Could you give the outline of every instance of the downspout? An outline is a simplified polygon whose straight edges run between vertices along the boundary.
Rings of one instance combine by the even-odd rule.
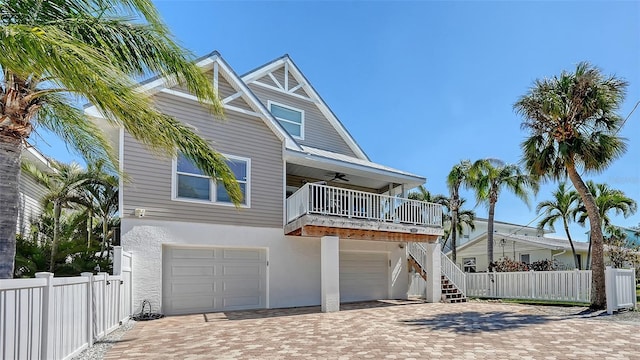
[[[554,260],[554,257],[561,255],[567,252],[567,250],[565,249],[559,253],[555,254],[552,254],[552,260]]]

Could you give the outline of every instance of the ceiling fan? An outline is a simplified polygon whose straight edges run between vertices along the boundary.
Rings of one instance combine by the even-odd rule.
[[[350,180],[346,178],[346,174],[342,173],[336,172],[333,178],[327,181],[334,181],[339,180],[347,182],[351,181]]]

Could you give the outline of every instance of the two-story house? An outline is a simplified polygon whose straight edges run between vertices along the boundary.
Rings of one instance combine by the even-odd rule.
[[[372,162],[287,54],[239,77],[219,53],[215,52],[196,61],[211,80],[224,105],[226,121],[217,121],[183,87],[170,85],[161,77],[141,83],[140,89],[148,93],[163,112],[191,125],[219,151],[225,155],[245,195],[240,210],[231,204],[224,188],[184,158],[169,159],[156,156],[121,129],[107,130],[119,149],[119,164],[130,179],[121,185],[122,246],[134,254],[133,272],[134,305],[147,298],[166,315],[227,310],[322,305],[323,311],[337,311],[341,302],[396,298],[406,298],[409,278],[406,246],[408,242],[422,242],[427,255],[436,260],[431,265],[432,301],[440,301],[439,246],[436,239],[442,234],[440,206],[406,199],[408,190],[426,182],[423,177]],[[102,115],[90,106],[86,113],[98,118]]]

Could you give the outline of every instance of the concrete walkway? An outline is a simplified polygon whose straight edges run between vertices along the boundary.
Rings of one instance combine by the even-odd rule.
[[[640,359],[640,324],[585,318],[580,315],[544,315],[531,306],[472,302],[457,304],[393,304],[382,302],[343,305],[343,311],[336,313],[319,313],[319,307],[291,309],[246,311],[171,317],[149,322],[140,322],[108,351],[105,359],[364,359],[635,359]]]

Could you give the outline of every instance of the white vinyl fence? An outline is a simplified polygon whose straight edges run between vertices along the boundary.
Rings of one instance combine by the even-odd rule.
[[[607,312],[610,314],[617,310],[626,308],[635,309],[637,305],[636,286],[635,269],[615,269],[608,266],[605,271],[606,294],[607,302]]]
[[[131,300],[131,254],[123,251],[121,247],[114,247],[114,275],[85,273],[78,277],[67,277],[55,278],[52,273],[37,273],[34,279],[12,279],[0,280],[0,359],[67,359],[73,357],[86,348],[93,345],[94,340],[104,336],[117,328],[122,321],[128,319],[132,309]]]
[[[539,271],[517,272],[466,273],[466,283],[467,297],[526,299],[582,302],[589,303],[591,290],[591,271],[585,270],[575,270],[571,271]]]

